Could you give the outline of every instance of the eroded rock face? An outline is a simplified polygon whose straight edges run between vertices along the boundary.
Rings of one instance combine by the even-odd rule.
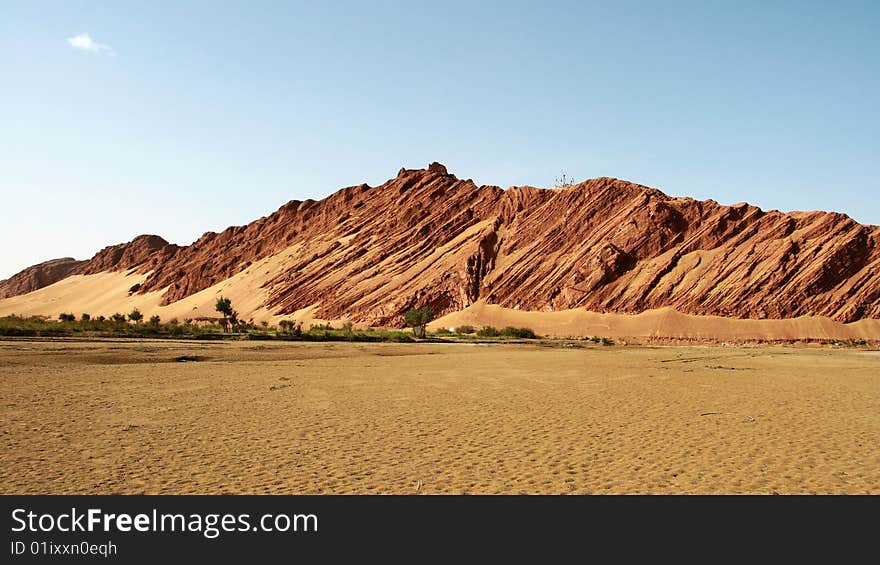
[[[32,266],[6,280],[0,282],[0,299],[27,293],[52,284],[71,275],[84,275],[110,271],[117,271],[135,269],[139,272],[148,272],[170,259],[180,247],[170,244],[161,237],[154,235],[141,235],[129,242],[106,247],[88,260],[76,260],[72,258],[56,259]]]
[[[68,257],[50,260],[27,268],[9,278],[0,282],[0,299],[25,294],[52,284],[67,277],[77,268],[85,262]]]
[[[820,314],[843,322],[880,317],[880,227],[860,225],[841,213],[764,211],[744,203],[731,206],[685,198],[672,198],[655,189],[611,178],[595,178],[565,189],[482,186],[458,179],[437,162],[422,170],[401,169],[396,177],[377,187],[349,186],[320,201],[291,201],[269,216],[219,233],[208,232],[190,246],[176,247],[153,235],[104,250],[75,272],[83,273],[134,268],[149,275],[137,292],[167,289],[164,301],[169,304],[227,279],[258,261],[284,251],[286,268],[265,282],[270,310],[284,314],[318,304],[317,317],[344,318],[376,324],[399,324],[407,307],[430,305],[438,315],[463,308],[479,299],[510,308],[547,311],[572,308],[629,313],[669,306],[686,313],[747,318],[783,318]]]
[[[175,254],[178,247],[155,235],[139,235],[130,242],[106,247],[75,270],[72,274],[90,274],[108,271],[128,270],[136,267],[143,272],[151,270]]]

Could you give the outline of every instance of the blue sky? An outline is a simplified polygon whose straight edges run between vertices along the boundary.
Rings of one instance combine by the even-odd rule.
[[[185,245],[206,231],[246,223],[271,212],[290,199],[321,198],[343,186],[392,178],[400,166],[416,168],[438,159],[459,176],[481,184],[550,186],[562,170],[577,179],[611,175],[660,188],[669,194],[714,199],[726,204],[747,201],[767,209],[834,209],[867,223],[880,224],[878,169],[880,165],[880,2],[863,2],[313,2],[0,2],[0,212],[5,236],[0,255],[0,279],[38,261],[64,256],[87,258],[102,247],[150,232]]]

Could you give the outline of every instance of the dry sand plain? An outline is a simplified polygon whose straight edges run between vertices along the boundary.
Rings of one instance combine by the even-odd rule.
[[[129,341],[0,341],[2,446],[1,493],[837,493],[880,493],[880,353],[867,351],[773,347],[590,347],[582,349],[528,345],[386,344]],[[188,362],[175,361],[182,356],[199,358]]]

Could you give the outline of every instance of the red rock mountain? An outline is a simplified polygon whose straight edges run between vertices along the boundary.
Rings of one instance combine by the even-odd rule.
[[[87,262],[68,257],[50,260],[27,268],[8,279],[0,281],[0,299],[25,294],[52,284],[70,275],[73,271]]]
[[[288,265],[265,283],[269,309],[282,315],[319,303],[318,317],[385,324],[398,324],[406,307],[428,304],[439,314],[463,309],[479,299],[510,308],[542,311],[581,308],[593,311],[631,313],[668,306],[685,313],[743,318],[786,318],[817,314],[845,322],[880,317],[880,227],[862,225],[839,213],[765,211],[745,203],[728,206],[685,198],[672,198],[655,189],[611,178],[599,178],[561,189],[479,186],[450,174],[436,162],[424,170],[401,170],[396,177],[375,188],[364,184],[343,189],[322,200],[291,201],[269,216],[219,233],[208,232],[190,246],[173,246],[156,236],[142,236],[129,243],[106,248],[89,261],[69,269],[70,275],[129,269],[149,274],[137,292],[165,290],[163,301],[166,305],[230,278],[260,260],[291,248]],[[10,295],[36,289],[36,284],[0,285]]]

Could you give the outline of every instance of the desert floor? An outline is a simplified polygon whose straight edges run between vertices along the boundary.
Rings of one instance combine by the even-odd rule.
[[[1,493],[804,493],[880,493],[880,352],[784,347],[585,347],[520,345],[105,341],[0,341],[2,458]]]

